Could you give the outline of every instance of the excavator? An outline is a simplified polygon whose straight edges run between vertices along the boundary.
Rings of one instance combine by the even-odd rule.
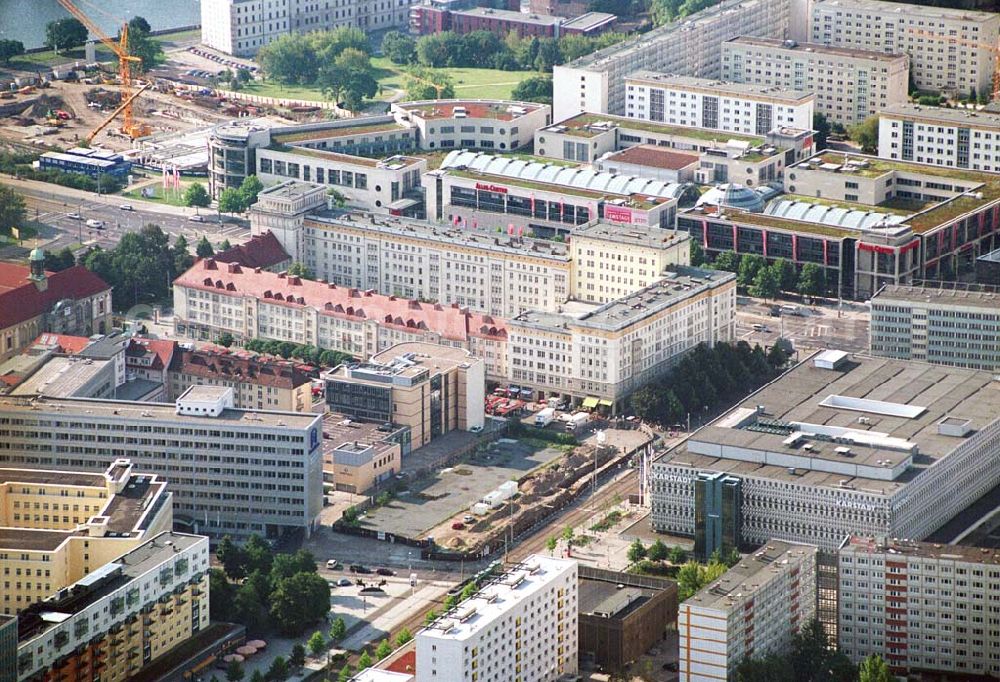
[[[132,139],[149,135],[151,131],[150,127],[135,121],[133,110],[133,104],[138,96],[149,87],[149,82],[133,92],[133,65],[141,65],[141,58],[130,54],[128,46],[128,23],[124,21],[117,41],[106,35],[94,21],[70,0],[57,0],[59,4],[83,24],[92,35],[96,37],[119,58],[119,76],[121,96],[121,104],[97,127],[89,133],[85,139],[88,144],[105,128],[109,125],[121,114],[122,124],[120,131]]]

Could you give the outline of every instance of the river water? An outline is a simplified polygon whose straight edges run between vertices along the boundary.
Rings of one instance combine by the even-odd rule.
[[[192,25],[200,23],[200,13],[199,0],[75,0],[76,6],[89,16],[110,36],[115,35],[122,21],[137,15],[145,17],[154,31]],[[44,44],[45,27],[48,22],[71,15],[54,0],[0,0],[0,38],[21,40],[27,48],[40,47]]]

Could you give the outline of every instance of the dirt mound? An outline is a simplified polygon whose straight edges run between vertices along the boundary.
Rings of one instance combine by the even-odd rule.
[[[85,97],[88,103],[95,103],[100,105],[104,109],[116,108],[121,102],[121,92],[110,90],[106,90],[102,88],[92,88],[85,93]]]
[[[43,117],[47,115],[49,111],[60,110],[66,111],[75,117],[76,113],[67,105],[60,96],[42,94],[38,99],[28,110],[24,115],[34,117]]]

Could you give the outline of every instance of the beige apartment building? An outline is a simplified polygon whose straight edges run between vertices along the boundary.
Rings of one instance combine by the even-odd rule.
[[[236,409],[260,409],[301,412],[310,410],[312,405],[311,378],[292,362],[230,351],[177,349],[168,370],[169,401],[175,400],[192,386],[201,385],[229,387],[233,389]]]
[[[573,274],[573,299],[592,303],[606,303],[647,288],[660,279],[671,266],[690,264],[690,238],[683,233],[639,226],[624,227],[601,223],[579,227],[571,239]]]
[[[992,93],[992,74],[996,64],[994,50],[1000,36],[1000,15],[994,13],[870,0],[811,0],[810,42],[837,47],[909,55],[912,79],[917,89],[967,96],[973,89],[979,93]]]
[[[6,468],[0,470],[0,583],[0,614],[15,614],[97,570],[116,557],[130,550],[157,534],[171,529],[173,520],[172,493],[168,492],[166,482],[155,475],[137,474],[128,459],[117,460],[103,473]]]
[[[722,79],[731,82],[802,90],[813,93],[816,113],[822,114],[831,122],[847,126],[859,123],[889,106],[908,102],[909,57],[905,54],[889,54],[879,51],[766,38],[738,37],[722,43]]]

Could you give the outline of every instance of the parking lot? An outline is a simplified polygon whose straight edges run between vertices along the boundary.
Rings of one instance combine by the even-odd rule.
[[[370,511],[361,521],[362,525],[382,531],[412,538],[426,537],[428,531],[455,515],[466,510],[474,503],[506,481],[518,478],[539,466],[555,460],[563,454],[560,449],[553,447],[539,447],[528,442],[502,439],[485,451],[473,454],[467,461],[441,470],[433,477],[399,496],[387,505]]]

